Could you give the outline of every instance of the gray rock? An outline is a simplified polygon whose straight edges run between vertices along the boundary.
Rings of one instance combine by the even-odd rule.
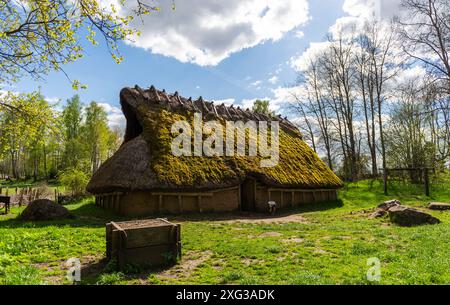
[[[438,202],[430,202],[428,206],[429,209],[434,210],[439,210],[441,211],[446,210],[450,210],[450,204],[446,203]]]
[[[400,206],[401,204],[401,202],[397,200],[393,199],[395,200],[386,201],[383,203],[377,206],[377,209],[384,211],[388,211],[391,208],[396,206]]]
[[[379,218],[384,217],[387,213],[386,211],[379,209],[376,210],[376,211],[369,216],[369,218]]]
[[[388,211],[389,217],[391,222],[397,224],[401,226],[413,226],[425,224],[436,224],[440,223],[440,220],[426,213],[409,207],[403,206],[393,206]]]
[[[24,210],[20,215],[20,219],[25,220],[52,220],[73,218],[75,217],[64,207],[60,205],[56,204],[52,201],[47,199],[39,199],[30,203]]]

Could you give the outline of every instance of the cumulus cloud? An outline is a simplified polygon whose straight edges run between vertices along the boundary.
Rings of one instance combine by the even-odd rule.
[[[362,28],[367,20],[374,19],[380,22],[389,22],[395,16],[401,14],[401,0],[345,0],[343,4],[343,11],[349,15],[337,19],[334,25],[330,26],[330,33],[336,36],[339,32],[344,38],[346,34],[349,34]]]
[[[132,45],[148,50],[156,54],[173,57],[182,62],[189,62],[204,66],[216,65],[232,54],[268,41],[276,41],[282,38],[285,34],[306,24],[309,19],[308,6],[308,0],[230,0],[226,1],[220,0],[184,0],[176,2],[176,10],[170,9],[171,1],[161,1],[156,3],[163,9],[159,12],[143,17],[144,24],[137,18],[134,25],[141,31],[141,35],[133,39]],[[127,1],[127,6],[121,13],[125,13],[137,5],[135,1]]]
[[[327,42],[312,42],[309,46],[301,55],[291,58],[290,63],[291,67],[292,67],[297,71],[305,71],[308,67],[311,60],[315,58],[321,54],[329,47],[330,43],[326,41]]]
[[[98,105],[104,109],[107,114],[108,124],[111,128],[112,127],[116,126],[121,127],[125,126],[126,122],[125,116],[123,114],[120,108],[114,106],[107,103],[98,103]]]
[[[243,99],[239,105],[240,106],[244,109],[252,109],[255,101],[258,100],[270,100],[270,98],[266,97],[264,98],[259,98],[247,99]],[[268,107],[272,110],[273,110],[272,107]]]

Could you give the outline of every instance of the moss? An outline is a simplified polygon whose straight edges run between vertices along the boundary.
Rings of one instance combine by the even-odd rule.
[[[193,113],[172,112],[163,109],[155,110],[148,109],[144,104],[138,108],[138,114],[141,119],[143,127],[143,135],[148,144],[152,159],[150,163],[157,178],[161,182],[176,185],[191,185],[199,183],[221,183],[232,180],[242,179],[249,175],[264,177],[268,181],[274,184],[295,186],[307,188],[338,188],[343,184],[340,180],[301,138],[300,135],[280,129],[279,154],[279,162],[277,166],[265,168],[260,166],[261,157],[175,157],[171,152],[171,145],[173,138],[171,131],[171,126],[175,121],[184,120],[193,123]],[[225,134],[225,121],[221,121],[224,128]]]

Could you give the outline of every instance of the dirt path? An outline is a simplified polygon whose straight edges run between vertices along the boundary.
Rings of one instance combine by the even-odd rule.
[[[255,215],[243,217],[239,217],[239,215],[238,215],[233,219],[226,220],[220,222],[231,223],[259,223],[263,224],[280,223],[304,223],[304,224],[308,223],[307,219],[304,217],[300,215],[275,216],[273,217],[259,215]]]

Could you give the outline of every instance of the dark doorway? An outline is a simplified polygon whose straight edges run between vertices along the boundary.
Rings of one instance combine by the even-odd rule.
[[[241,210],[244,211],[253,211],[255,210],[256,192],[256,180],[251,178],[247,178],[241,185]]]

